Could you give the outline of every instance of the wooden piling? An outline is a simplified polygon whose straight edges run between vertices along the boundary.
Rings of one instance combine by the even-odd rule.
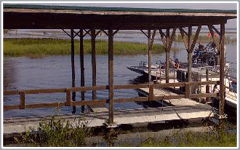
[[[209,81],[209,71],[210,70],[206,69],[206,81]],[[209,93],[209,84],[207,84],[206,87],[206,93]],[[206,99],[207,103],[209,101],[209,97],[207,97]]]
[[[188,82],[191,82],[192,80],[191,76],[192,74],[192,51],[190,50],[191,44],[191,40],[192,30],[192,26],[189,26],[188,31]],[[191,91],[191,86],[190,89]]]
[[[154,41],[154,37],[155,37],[156,30],[153,31],[153,33],[151,33],[151,30],[148,30],[148,69],[149,77],[148,75],[149,83],[149,87],[150,91],[149,96],[149,100],[153,100],[154,95],[152,94],[154,94],[153,91],[153,83],[151,79],[151,74],[152,58],[152,49]]]
[[[95,41],[96,43],[95,39],[96,35],[95,37],[95,29],[91,29],[91,38],[92,52],[92,56],[91,54],[92,58],[92,86],[96,86],[96,56]],[[92,93],[92,100],[95,100],[96,98],[96,90],[93,90]]]
[[[110,28],[108,31],[108,75],[109,91],[109,123],[110,125],[114,123],[113,122],[114,117],[113,119],[114,107],[114,98],[113,100],[114,94],[114,86],[113,88],[114,81],[113,77],[114,73],[113,62],[113,30]]]
[[[151,70],[152,60],[152,56],[151,41],[151,30],[148,30],[148,80],[150,84],[151,80]]]
[[[75,68],[74,53],[74,31],[75,30],[71,29],[71,60],[72,74],[72,87],[75,87]],[[72,92],[72,100],[75,101],[76,101],[76,92]],[[72,112],[73,114],[76,113],[76,108],[77,107],[73,106],[73,110]]]
[[[167,29],[166,30],[166,46],[165,50],[166,54],[166,64],[165,69],[166,83],[169,83],[169,79],[170,65],[170,49],[169,51],[168,46],[170,41],[169,40],[170,32],[169,34],[170,30],[169,28]]]
[[[85,71],[84,66],[84,51],[83,47],[84,49],[83,44],[83,29],[80,29],[80,69],[81,73],[80,71],[81,75],[81,86],[84,87],[85,85],[85,76],[84,69]],[[85,91],[82,91],[81,94],[81,100],[84,101],[85,99]],[[82,112],[84,112],[84,106],[82,106],[81,109]]]
[[[20,109],[25,109],[25,91],[21,91],[20,93],[19,91],[20,97]]]
[[[70,89],[66,89],[66,106],[71,106],[71,90]]]
[[[220,32],[220,39],[219,43],[220,47],[220,93],[219,110],[219,124],[221,128],[222,124],[222,120],[224,119],[224,112],[225,96],[225,87],[224,83],[225,69],[224,71],[225,67],[225,53],[224,44],[225,28],[225,23],[221,23],[220,26],[221,31]]]

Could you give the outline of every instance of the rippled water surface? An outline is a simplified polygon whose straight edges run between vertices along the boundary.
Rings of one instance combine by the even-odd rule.
[[[49,56],[39,59],[33,59],[26,57],[4,57],[4,90],[38,89],[47,88],[71,88],[71,59],[69,54],[65,56]],[[140,61],[147,61],[147,55],[132,55],[130,56],[114,56],[114,85],[120,85],[129,84],[129,81],[139,76],[138,74],[127,69],[126,67],[130,65],[138,65]],[[22,110],[12,110],[4,112],[4,117],[39,116],[46,116],[56,114],[70,114],[73,108],[69,107],[62,107],[61,109],[53,108],[30,109]],[[60,93],[56,94],[35,94],[26,95],[26,104],[49,102],[64,102],[66,98],[65,93]],[[97,85],[107,85],[108,81],[108,55],[97,55]],[[236,77],[237,69],[237,64],[236,45],[226,45],[227,49],[226,57],[228,62],[231,64],[231,75]],[[85,55],[85,78],[86,86],[90,86],[92,81],[91,76],[91,55]],[[134,97],[138,97],[137,91],[129,89],[131,90],[116,90],[114,94],[114,98]],[[18,94],[13,96],[4,96],[4,105],[19,105],[19,98]],[[138,108],[143,107],[133,102],[127,103],[115,103],[115,109],[121,109]],[[79,55],[75,55],[76,79],[76,86],[80,86],[80,66]],[[170,56],[176,56],[181,62],[187,62],[187,53],[184,49],[177,52],[172,52]],[[97,91],[97,99],[108,99],[108,91]],[[153,62],[160,60],[165,61],[165,54],[155,54],[153,57]],[[86,98],[87,100],[91,99],[91,91],[86,92]],[[176,43],[174,46],[181,47],[184,45]],[[80,94],[77,92],[77,101],[80,100]],[[77,113],[80,113],[80,107],[77,107]]]

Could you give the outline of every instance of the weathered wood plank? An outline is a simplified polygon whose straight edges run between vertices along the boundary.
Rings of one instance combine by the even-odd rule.
[[[149,86],[148,84],[131,84],[127,85],[114,85],[114,89],[134,89],[141,88],[145,88]]]
[[[30,109],[31,107],[31,109],[36,108],[51,107],[60,107],[65,106],[65,102],[57,102],[59,103],[55,102],[57,103],[48,103],[34,104],[29,104],[25,106],[26,109]]]
[[[218,96],[217,93],[203,93],[201,94],[192,94],[191,93],[190,98],[196,98],[209,97],[217,97]]]
[[[19,94],[19,91],[17,90],[7,90],[3,92],[3,95],[15,95]]]

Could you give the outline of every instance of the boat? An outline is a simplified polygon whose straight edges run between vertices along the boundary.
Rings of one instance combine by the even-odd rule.
[[[216,50],[216,46],[212,41],[206,45],[204,52],[200,55],[195,55],[192,60],[192,81],[207,81],[206,70],[210,71],[209,72],[208,79],[210,81],[220,81],[220,71],[219,58],[219,54]],[[179,62],[177,58],[173,59],[170,59],[170,66],[169,79],[170,77],[169,83],[182,82],[187,82],[188,77],[187,76],[188,68],[188,64]],[[232,108],[237,109],[237,91],[236,89],[237,81],[228,75],[229,65],[230,64],[226,63],[225,68],[225,77],[224,81],[226,86],[225,91],[226,95],[225,96],[226,104]],[[155,78],[155,81],[159,82],[164,83],[166,82],[165,77],[165,63],[158,61],[153,65],[151,67],[151,76]],[[138,66],[132,66],[126,67],[130,70],[143,75],[148,75],[148,66],[146,62],[141,61]],[[193,87],[192,94],[206,93],[206,85],[197,86]],[[218,92],[220,88],[219,85],[211,85],[209,93]],[[214,103],[220,101],[213,98],[211,98]],[[184,88],[179,87],[180,92],[184,92]],[[176,67],[175,63],[179,63],[178,67]],[[206,103],[206,98],[205,101]]]

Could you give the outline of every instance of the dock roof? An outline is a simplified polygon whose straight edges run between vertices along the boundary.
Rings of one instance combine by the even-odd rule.
[[[140,8],[132,8],[110,7],[90,7],[68,6],[60,6],[38,5],[21,5],[3,4],[4,24],[4,29],[63,29],[72,28],[77,29],[81,28],[88,29],[92,28],[97,29],[107,29],[110,27],[114,29],[131,30],[143,29],[169,28],[178,27],[193,26],[226,23],[227,19],[232,19],[237,17],[237,10],[225,10],[203,9],[162,9]]]

